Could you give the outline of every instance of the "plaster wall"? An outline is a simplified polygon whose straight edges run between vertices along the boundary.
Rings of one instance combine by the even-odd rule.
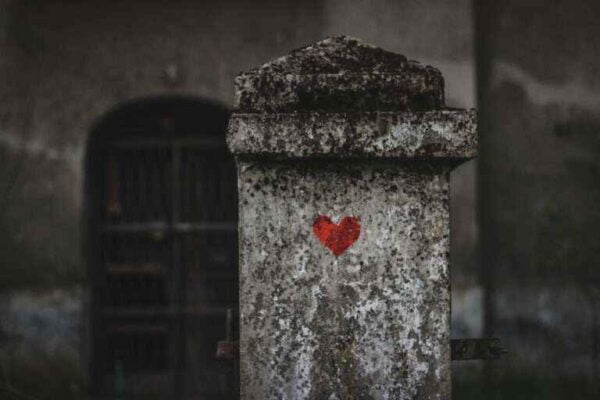
[[[489,380],[495,390],[514,391],[530,398],[597,398],[600,366],[598,316],[600,299],[597,287],[599,280],[598,265],[600,261],[597,228],[600,218],[597,205],[600,195],[598,190],[600,150],[598,143],[600,101],[598,71],[600,60],[598,48],[600,5],[592,1],[526,1],[479,2],[477,14],[478,25],[479,89],[482,134],[480,140],[480,215],[481,265],[489,295],[485,299],[487,335],[502,336],[512,355],[494,366]]]

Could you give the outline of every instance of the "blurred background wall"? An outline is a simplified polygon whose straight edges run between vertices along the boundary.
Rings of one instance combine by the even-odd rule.
[[[235,74],[330,35],[350,35],[441,69],[445,78],[447,106],[481,109],[481,158],[458,168],[452,176],[452,235],[453,337],[498,336],[511,353],[505,359],[486,366],[481,361],[454,364],[455,398],[563,398],[569,393],[578,398],[594,398],[599,372],[600,335],[598,273],[598,161],[599,156],[597,74],[600,7],[592,1],[489,1],[345,0],[173,1],[64,1],[0,0],[0,379],[5,391],[13,389],[40,399],[87,398],[86,329],[89,280],[83,253],[82,215],[85,149],[93,126],[110,111],[127,102],[164,96],[185,95],[232,105]]]
[[[494,393],[497,398],[567,398],[590,399],[599,397],[599,364],[600,238],[598,234],[600,190],[600,102],[598,69],[600,65],[599,33],[600,2],[579,0],[573,1],[504,0],[495,2],[480,1],[475,5],[478,73],[478,106],[481,118],[480,141],[479,206],[482,280],[485,290],[484,308],[486,312],[485,334],[500,336],[512,353],[508,356],[487,369],[488,393]]]
[[[184,95],[215,101],[230,107],[233,100],[233,81],[235,74],[330,35],[350,35],[441,69],[446,79],[448,105],[458,107],[474,107],[474,81],[472,17],[470,1],[416,1],[268,0],[252,1],[123,1],[119,2],[4,0],[0,3],[0,150],[2,165],[0,172],[0,332],[3,388],[42,398],[85,398],[87,390],[89,277],[82,251],[84,236],[82,215],[85,149],[92,127],[110,111],[127,102],[163,96]],[[481,297],[475,265],[474,165],[466,165],[456,172],[453,198],[454,218],[454,277],[457,283],[456,325],[460,334],[478,336],[481,330]],[[461,311],[469,306],[468,315]]]

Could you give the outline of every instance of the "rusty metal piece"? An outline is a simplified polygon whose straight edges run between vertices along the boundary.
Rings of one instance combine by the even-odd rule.
[[[471,338],[467,339],[451,339],[451,357],[452,361],[475,360],[496,360],[508,352],[501,346],[500,339],[496,338]]]
[[[239,341],[232,341],[233,333],[233,310],[229,307],[226,312],[225,331],[226,329],[226,339],[218,342],[217,345],[216,358],[224,360],[235,360],[239,359]]]
[[[217,344],[216,358],[223,360],[234,360],[239,359],[239,341],[219,341]]]

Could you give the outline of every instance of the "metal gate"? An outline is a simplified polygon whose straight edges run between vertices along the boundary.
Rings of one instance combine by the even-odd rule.
[[[155,101],[124,107],[97,128],[90,146],[88,160],[89,243],[88,250],[92,291],[91,358],[92,384],[99,398],[113,398],[124,393],[127,399],[180,399],[184,398],[211,399],[234,398],[237,386],[233,365],[215,359],[216,342],[224,338],[227,309],[237,310],[237,194],[234,162],[226,150],[224,136],[227,118],[227,111],[216,106],[183,99]]]

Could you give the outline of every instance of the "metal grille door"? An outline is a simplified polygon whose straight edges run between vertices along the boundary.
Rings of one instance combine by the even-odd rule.
[[[129,399],[229,399],[235,395],[237,382],[232,366],[215,359],[216,343],[224,338],[227,309],[237,310],[237,196],[234,162],[225,149],[224,134],[227,115],[224,110],[175,102],[167,104],[151,103],[147,109],[137,108],[128,116],[125,111],[99,131],[89,168],[92,176],[89,180],[91,211],[89,249],[92,285],[92,379],[99,397],[114,398],[122,393]]]

